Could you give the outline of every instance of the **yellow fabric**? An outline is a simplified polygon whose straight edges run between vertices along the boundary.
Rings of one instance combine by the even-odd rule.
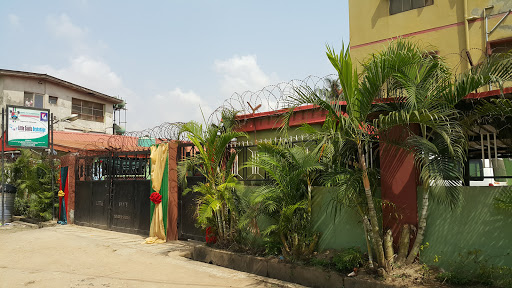
[[[163,174],[165,167],[166,161],[168,154],[168,144],[164,143],[157,146],[151,146],[151,175],[152,187],[158,194],[160,191],[162,182]],[[166,242],[166,236],[163,222],[163,218],[162,203],[157,203],[159,204],[155,204],[153,215],[150,228],[150,237],[146,239],[145,243],[149,244],[158,243],[162,243]]]
[[[153,217],[150,228],[150,237],[146,239],[146,244],[162,243],[166,242],[166,237],[163,222],[162,204],[158,202],[155,206]]]
[[[58,193],[58,197],[64,197],[65,196],[65,192],[61,190],[59,190]]]
[[[165,169],[166,160],[168,155],[168,144],[164,143],[157,146],[151,146],[151,175],[152,187],[156,192],[160,192],[161,185],[162,181],[163,173]]]

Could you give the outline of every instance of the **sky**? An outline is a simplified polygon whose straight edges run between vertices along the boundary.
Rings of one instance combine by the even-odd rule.
[[[348,0],[292,1],[248,0],[216,1],[210,0],[168,1],[94,0],[22,0],[2,2],[0,33],[2,40],[0,46],[0,68],[4,69],[43,73],[113,96],[124,99],[127,103],[126,131],[137,131],[154,127],[166,122],[202,121],[234,93],[260,90],[267,86],[296,79],[304,79],[310,75],[322,77],[335,72],[325,55],[326,44],[340,50],[343,42],[349,44]]]

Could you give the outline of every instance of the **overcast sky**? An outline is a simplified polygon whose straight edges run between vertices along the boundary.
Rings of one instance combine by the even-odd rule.
[[[340,49],[342,42],[349,43],[348,0],[294,1],[259,0],[207,1],[169,1],[32,0],[19,1],[2,1],[0,33],[2,40],[0,46],[0,68],[48,74],[124,100],[128,103],[127,130],[131,131],[154,127],[164,122],[183,122],[202,119],[199,107],[208,115],[234,93],[259,90],[270,84],[305,78],[310,75],[321,77],[334,72],[325,55],[325,44]]]

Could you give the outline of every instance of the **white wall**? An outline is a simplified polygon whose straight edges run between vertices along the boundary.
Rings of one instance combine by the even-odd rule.
[[[6,105],[15,105],[24,106],[24,92],[31,92],[44,95],[44,108],[49,110],[58,119],[62,119],[71,115],[72,107],[72,98],[76,98],[80,99],[104,104],[104,121],[100,122],[81,120],[77,120],[70,122],[59,122],[55,124],[54,129],[60,131],[76,131],[102,133],[112,134],[113,114],[113,104],[89,94],[47,81],[13,76],[0,76],[0,88],[2,89],[1,100],[2,108]],[[58,97],[57,104],[49,104],[49,96]]]

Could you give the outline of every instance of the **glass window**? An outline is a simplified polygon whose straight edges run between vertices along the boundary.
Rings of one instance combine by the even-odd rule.
[[[104,120],[104,104],[89,101],[73,98],[72,101],[72,114],[78,114],[78,119],[90,121],[103,122]]]
[[[483,164],[481,159],[470,159],[469,162],[469,176],[472,178],[478,178],[476,179],[471,179],[474,181],[483,181]]]
[[[44,108],[44,95],[36,94],[34,96],[34,107],[37,108]]]
[[[57,103],[58,97],[50,96],[49,97],[49,104],[54,105],[58,104]]]
[[[30,92],[25,92],[24,95],[24,106],[27,107],[33,107],[34,105],[34,94]]]
[[[391,15],[403,12],[414,9],[421,8],[426,6],[433,5],[433,0],[390,0],[390,4],[389,9],[390,15]]]

